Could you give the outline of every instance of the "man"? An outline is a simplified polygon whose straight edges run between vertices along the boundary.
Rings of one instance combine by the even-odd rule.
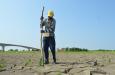
[[[44,19],[43,18],[42,16],[41,19],[42,20],[43,20],[41,24],[41,28],[43,28],[43,30],[41,30],[41,32],[43,35],[43,48],[45,56],[45,64],[49,64],[49,53],[48,49],[50,48],[50,49],[52,53],[53,59],[53,63],[56,64],[56,59],[55,46],[55,35],[54,31],[55,33],[55,28],[56,22],[54,18],[53,19],[54,13],[54,12],[50,10],[49,12],[48,10],[48,18]]]

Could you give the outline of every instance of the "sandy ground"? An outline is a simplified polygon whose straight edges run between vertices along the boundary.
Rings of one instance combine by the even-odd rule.
[[[40,54],[40,52],[29,52],[27,53],[0,53],[0,64],[5,65],[1,68],[0,69],[0,75],[115,75],[115,52],[97,52],[93,53],[79,52],[74,53],[70,52],[57,52],[57,64],[52,64],[52,58],[50,54],[50,64],[43,66],[45,67],[39,66]]]

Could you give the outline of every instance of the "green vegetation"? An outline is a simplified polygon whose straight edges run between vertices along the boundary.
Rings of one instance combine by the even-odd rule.
[[[99,53],[105,53],[103,52],[107,53],[105,52],[110,53],[115,53],[115,50],[106,50],[102,49],[94,50],[90,50],[83,48],[84,49],[80,48],[63,48],[59,50],[58,49],[57,54],[58,52],[71,53],[91,53],[89,54],[96,53],[94,54]],[[1,51],[0,50],[0,54],[31,54],[36,55],[34,54],[41,55],[41,52],[39,51],[21,51],[17,50],[19,51],[15,50],[11,50],[9,51],[3,51],[5,52]],[[39,62],[39,64],[41,63],[43,62]]]
[[[43,58],[40,58],[39,62],[39,66],[43,66],[44,65]]]
[[[84,48],[82,49],[83,48],[78,48],[72,47],[74,48],[63,48],[64,51],[68,51],[77,52],[83,51],[87,52],[89,50]]]
[[[89,50],[85,48],[79,48],[73,47],[71,48],[67,47],[65,48],[59,49],[60,52],[115,52],[115,50],[109,50],[103,49],[93,50]]]
[[[26,61],[24,65],[27,66],[28,66],[32,65],[32,61],[33,60],[30,59],[26,60]]]
[[[60,71],[59,73],[56,74],[58,75],[62,75]]]
[[[6,64],[0,64],[0,71],[2,71],[4,69],[5,65]]]
[[[99,53],[105,53],[103,52],[107,53],[105,52],[110,53],[115,53],[115,50],[108,50],[102,49],[94,50],[90,50],[83,48],[84,49],[80,48],[63,48],[59,50],[58,49],[57,54],[58,52],[71,53],[91,53],[89,54],[96,53],[94,54]],[[1,51],[0,50],[0,54],[32,54],[35,55],[33,54],[41,55],[41,52],[39,51],[21,51],[17,50],[19,51],[15,50],[12,50],[8,51],[3,51],[5,52]],[[43,62],[39,62],[39,64],[41,63]]]
[[[3,51],[5,52],[1,51],[0,50],[0,54],[29,54],[30,52],[30,54],[34,53],[32,54],[37,53],[41,53],[37,51],[38,52],[34,51]]]
[[[11,49],[7,51],[12,51],[16,52],[20,51],[17,49]]]
[[[3,59],[1,59],[0,62],[0,71],[6,70],[5,69],[6,65],[5,64],[6,61]]]
[[[106,50],[102,49],[96,50],[90,50],[86,49],[82,48],[84,49],[80,48],[63,48],[57,51],[58,54],[58,52],[61,53],[76,53],[80,54],[78,53],[83,54],[97,54],[106,53],[110,53],[115,54],[115,50]],[[1,51],[0,50],[0,54],[15,54],[13,55],[20,54],[29,54],[36,55],[34,54],[41,55],[40,51],[19,51],[15,50],[17,51],[12,50],[14,51],[11,50],[9,51],[3,51],[5,52]],[[42,59],[41,59],[38,64],[42,64],[41,60],[42,62]],[[109,61],[111,61],[110,59]],[[49,51],[50,51],[50,50],[49,49]]]

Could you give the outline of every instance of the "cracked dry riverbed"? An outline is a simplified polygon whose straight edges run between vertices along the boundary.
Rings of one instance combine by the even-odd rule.
[[[115,52],[57,52],[57,64],[51,64],[52,62],[52,57],[50,54],[50,64],[43,66],[45,67],[39,66],[40,54],[40,52],[4,52],[0,52],[0,75],[115,75]]]

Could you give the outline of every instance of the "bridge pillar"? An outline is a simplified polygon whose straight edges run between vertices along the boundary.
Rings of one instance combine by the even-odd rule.
[[[5,51],[5,45],[2,45],[2,51]]]
[[[30,51],[30,48],[28,48],[28,51]]]

